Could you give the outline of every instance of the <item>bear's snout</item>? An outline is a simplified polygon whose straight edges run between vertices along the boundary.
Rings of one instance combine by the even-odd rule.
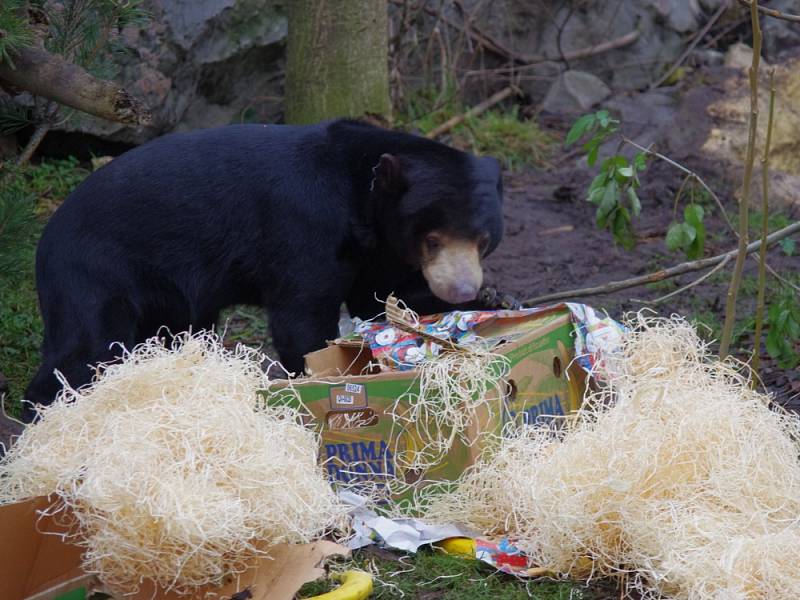
[[[483,281],[483,272],[480,264],[481,252],[479,240],[454,239],[441,233],[434,236],[428,236],[427,248],[423,248],[423,274],[432,292],[440,299],[451,304],[460,304],[474,300],[477,296]]]
[[[468,302],[474,300],[477,296],[480,287],[471,282],[465,281],[459,281],[450,286],[448,293],[448,297],[443,299],[453,304],[459,304]]]

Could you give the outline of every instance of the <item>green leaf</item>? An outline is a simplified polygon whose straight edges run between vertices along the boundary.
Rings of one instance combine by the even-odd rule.
[[[610,116],[608,110],[602,110],[595,113],[596,118],[602,127],[605,128],[610,124]]]
[[[595,219],[596,227],[601,230],[606,228],[608,224],[609,217],[613,218],[614,211],[612,209],[611,213],[602,213],[599,207],[596,212]]]
[[[633,176],[634,172],[633,168],[630,166],[626,166],[619,168],[617,172],[621,175],[626,178],[630,178]]]
[[[593,167],[596,162],[598,155],[600,143],[598,139],[597,142],[593,144],[587,156],[587,164]]]
[[[787,331],[788,335],[791,339],[795,339],[800,338],[800,323],[793,318],[788,321],[787,326]]]
[[[618,206],[618,187],[616,181],[611,180],[605,188],[603,196],[597,211],[597,218],[604,218],[610,214],[612,210]]]
[[[593,114],[588,114],[579,118],[573,125],[566,137],[566,141],[565,142],[567,146],[571,145],[578,141],[594,124],[596,116]]]
[[[589,188],[588,193],[588,197],[591,199],[593,195],[599,191],[603,190],[606,184],[607,180],[607,172],[601,172],[594,178]]]
[[[631,206],[632,212],[634,216],[639,216],[641,212],[641,203],[633,187],[627,187],[627,193]]]
[[[633,164],[637,170],[642,171],[646,168],[647,156],[644,152],[637,154],[634,158]]]
[[[684,218],[687,223],[696,227],[702,225],[704,214],[702,206],[695,204],[690,204],[685,207],[684,212]]]
[[[615,170],[628,165],[627,160],[622,156],[618,155],[614,155],[603,161],[601,168],[603,170]]]
[[[778,343],[778,338],[771,330],[767,337],[766,342],[766,347],[767,351],[772,358],[777,359],[781,356],[781,349]]]
[[[636,241],[632,226],[630,214],[625,207],[620,205],[614,215],[613,232],[615,240],[627,250],[631,250],[635,247]]]
[[[776,323],[779,314],[782,309],[781,305],[779,303],[775,303],[770,305],[768,312],[768,321],[771,325]]]
[[[668,229],[665,241],[668,249],[672,251],[680,249],[683,243],[683,231],[682,224],[677,223],[673,223]]]
[[[594,204],[598,205],[600,204],[605,193],[605,187],[601,187],[596,189],[591,192],[587,198],[588,201]]]
[[[691,225],[687,223],[683,223],[682,225],[684,233],[684,242],[683,247],[687,248],[696,240],[697,236],[697,232],[696,228]]]
[[[694,226],[695,236],[694,240],[691,242],[686,250],[687,256],[690,260],[695,260],[702,257],[704,253],[705,240],[706,236],[706,231],[704,223],[700,222]]]
[[[787,328],[787,323],[790,316],[790,311],[786,309],[780,310],[780,312],[776,321],[773,325],[780,331],[785,331]]]
[[[795,252],[796,244],[795,240],[791,238],[785,238],[779,242],[779,243],[784,253],[788,256],[793,256]]]
[[[679,249],[687,249],[694,242],[697,237],[697,229],[686,223],[674,223],[669,227],[665,241],[668,248],[673,251]]]

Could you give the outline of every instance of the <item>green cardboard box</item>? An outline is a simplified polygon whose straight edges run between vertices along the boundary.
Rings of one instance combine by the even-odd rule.
[[[368,347],[350,344],[333,344],[306,356],[307,380],[296,380],[293,385],[321,432],[320,458],[333,482],[351,484],[365,481],[380,484],[388,477],[399,476],[412,485],[422,481],[454,480],[475,461],[482,449],[482,442],[466,444],[456,441],[445,459],[424,473],[404,471],[397,465],[396,454],[414,452],[424,444],[415,428],[403,428],[392,418],[390,411],[397,398],[408,392],[418,390],[417,371],[375,372],[369,369],[371,355]],[[485,411],[469,436],[473,440],[478,437],[478,431],[500,432],[509,419],[524,424],[567,415],[579,408],[586,382],[585,375],[579,367],[571,365],[574,352],[573,327],[568,308],[559,305],[545,311],[521,318],[493,320],[478,327],[476,333],[497,343],[495,351],[506,356],[511,368],[502,386],[502,393],[494,393],[491,399],[493,411]],[[275,400],[292,403],[284,384],[279,382],[268,391]]]

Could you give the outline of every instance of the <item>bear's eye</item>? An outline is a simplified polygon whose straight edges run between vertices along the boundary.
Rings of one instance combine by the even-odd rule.
[[[436,252],[440,249],[442,245],[442,241],[438,236],[432,235],[428,235],[425,239],[426,250],[430,253]]]
[[[487,251],[489,246],[490,238],[488,234],[482,234],[478,241],[478,247],[480,255],[484,256]]]

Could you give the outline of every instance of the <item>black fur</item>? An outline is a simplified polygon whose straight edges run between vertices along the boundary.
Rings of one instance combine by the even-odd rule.
[[[173,332],[213,327],[222,308],[233,303],[260,304],[267,309],[275,346],[287,369],[302,372],[303,355],[336,337],[340,303],[346,301],[351,314],[367,318],[382,310],[375,297],[384,298],[393,291],[421,313],[448,308],[432,296],[419,269],[419,242],[430,229],[443,229],[463,237],[490,234],[490,252],[502,238],[500,167],[496,159],[475,157],[429,140],[352,121],[336,121],[310,126],[241,125],[169,135],[125,153],[87,178],[54,214],[44,231],[37,252],[37,284],[45,330],[41,367],[25,393],[28,401],[50,404],[59,387],[52,371],[59,369],[74,387],[89,381],[91,372],[87,365],[114,358],[109,344],[117,340],[129,347],[156,333],[163,324]]]

